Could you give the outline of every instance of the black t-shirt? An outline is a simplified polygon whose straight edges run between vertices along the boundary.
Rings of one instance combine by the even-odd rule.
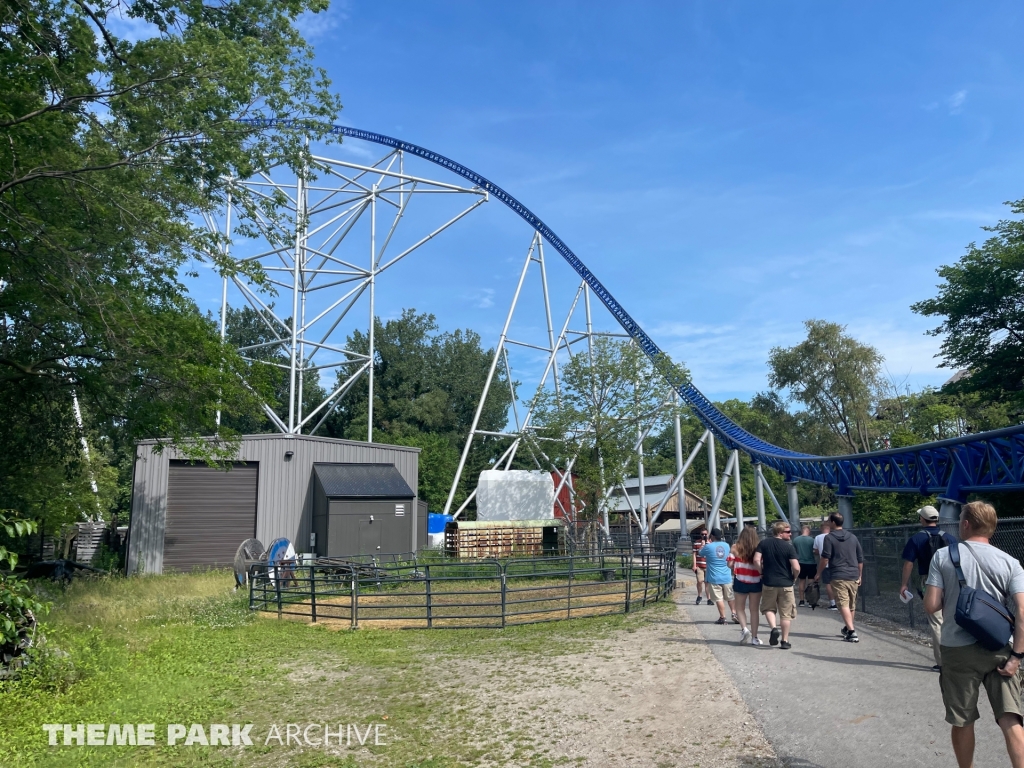
[[[791,543],[780,538],[768,537],[760,542],[756,551],[762,554],[762,582],[765,586],[778,587],[788,587],[793,585],[794,579],[791,565],[789,561],[798,559],[797,552]]]

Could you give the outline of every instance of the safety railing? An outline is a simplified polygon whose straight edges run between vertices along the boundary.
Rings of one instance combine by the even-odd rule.
[[[294,565],[253,565],[250,570],[250,609],[321,623],[396,628],[496,628],[541,622],[629,612],[667,597],[675,587],[675,549],[650,551],[607,550],[595,555],[569,555],[522,559],[458,561],[396,557],[387,562],[361,558],[318,559]]]

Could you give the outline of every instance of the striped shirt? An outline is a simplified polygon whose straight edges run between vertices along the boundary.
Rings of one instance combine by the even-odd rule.
[[[706,569],[706,559],[699,556],[699,552],[707,542],[699,539],[693,542],[693,557],[694,567],[701,569]]]
[[[744,561],[730,555],[727,559],[728,564],[733,568],[734,577],[737,582],[748,584],[758,584],[761,580],[761,576],[760,572],[751,561]]]

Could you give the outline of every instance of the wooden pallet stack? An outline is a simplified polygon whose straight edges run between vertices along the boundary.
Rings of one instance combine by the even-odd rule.
[[[445,552],[447,556],[460,559],[531,557],[560,554],[564,549],[563,521],[559,519],[514,521],[452,521],[447,524],[445,530]]]

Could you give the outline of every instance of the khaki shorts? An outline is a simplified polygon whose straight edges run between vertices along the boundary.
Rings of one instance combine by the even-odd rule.
[[[695,569],[695,574],[696,580],[698,587],[705,582],[705,569],[699,567]]]
[[[845,607],[856,610],[856,601],[858,590],[858,584],[856,580],[842,580],[834,579],[831,583],[835,600],[838,607]]]
[[[776,613],[779,619],[796,619],[796,602],[792,587],[773,587],[765,585],[763,588],[760,606],[760,612],[764,614],[770,612]]]
[[[734,592],[731,584],[714,584],[708,583],[707,587],[710,591],[711,597],[715,602],[722,601],[730,601],[734,599]]]
[[[977,706],[981,688],[984,687],[996,719],[1007,713],[1022,715],[1020,673],[1010,678],[1002,676],[996,669],[1009,658],[1009,645],[998,651],[987,651],[976,643],[967,646],[953,647],[941,646],[941,659],[940,687],[946,711],[946,722],[955,726],[962,727],[976,721],[980,716]]]

